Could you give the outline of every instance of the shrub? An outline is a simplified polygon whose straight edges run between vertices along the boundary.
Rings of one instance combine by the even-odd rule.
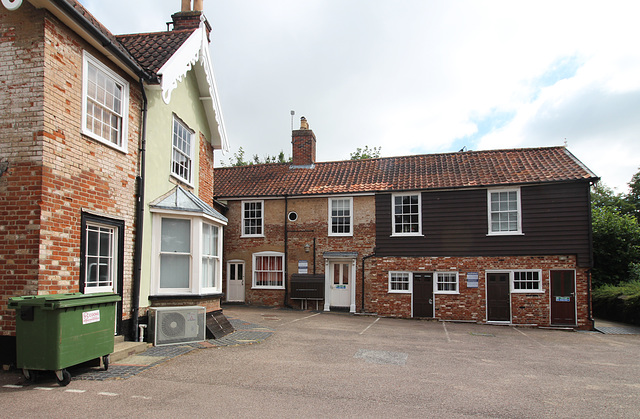
[[[592,296],[594,316],[621,322],[640,325],[640,279],[616,285],[603,285],[593,291]]]

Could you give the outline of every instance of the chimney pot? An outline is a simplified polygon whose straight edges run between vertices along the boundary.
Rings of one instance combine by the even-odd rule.
[[[187,11],[191,11],[191,0],[181,0],[181,11],[183,12]]]
[[[196,11],[203,11],[203,0],[194,0],[193,6],[193,10]]]
[[[309,129],[309,125],[305,117],[301,117],[301,124],[300,129],[308,130]]]

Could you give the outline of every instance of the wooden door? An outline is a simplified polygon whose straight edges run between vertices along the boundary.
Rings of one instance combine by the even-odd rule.
[[[576,325],[575,283],[575,272],[572,270],[551,270],[551,323],[557,325]]]
[[[511,320],[510,301],[510,294],[509,273],[486,273],[487,313],[487,321],[505,321],[507,322]]]
[[[232,302],[245,302],[244,267],[244,262],[229,262],[227,265],[227,301]]]
[[[434,317],[433,292],[433,274],[421,272],[422,273],[413,273],[413,317],[427,317],[429,318]]]

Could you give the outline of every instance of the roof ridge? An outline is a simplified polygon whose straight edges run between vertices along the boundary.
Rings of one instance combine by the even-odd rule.
[[[177,33],[188,33],[193,32],[198,29],[196,28],[190,28],[186,29],[183,29],[163,31],[151,32],[134,33],[122,34],[114,35],[117,37],[131,37],[142,36],[163,35],[167,35]]]

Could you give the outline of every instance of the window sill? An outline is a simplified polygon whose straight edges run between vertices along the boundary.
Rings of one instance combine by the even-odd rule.
[[[160,300],[167,299],[171,300],[186,299],[205,299],[222,297],[224,295],[221,293],[216,293],[192,294],[186,293],[188,294],[179,294],[175,293],[169,294],[161,294],[151,295],[147,298],[152,301],[155,300]]]
[[[424,234],[420,233],[395,233],[390,236],[391,237],[424,237]]]
[[[265,235],[241,235],[240,238],[265,238]]]
[[[100,143],[106,146],[127,155],[128,152],[126,144],[122,147],[115,144],[103,138],[96,135],[93,132],[82,129],[82,135],[90,139]]]
[[[396,290],[390,290],[389,289],[388,294],[411,294],[412,292],[412,290],[404,290],[400,291]]]
[[[545,290],[511,290],[511,293],[514,294],[544,294],[545,292]]]
[[[433,294],[444,295],[458,295],[461,293],[458,291],[434,291]]]
[[[496,237],[505,236],[524,236],[525,234],[521,232],[504,232],[500,233],[488,233],[485,235],[489,237],[492,236]]]
[[[251,289],[254,290],[285,290],[285,288],[283,287],[272,287],[256,286],[252,286]]]

